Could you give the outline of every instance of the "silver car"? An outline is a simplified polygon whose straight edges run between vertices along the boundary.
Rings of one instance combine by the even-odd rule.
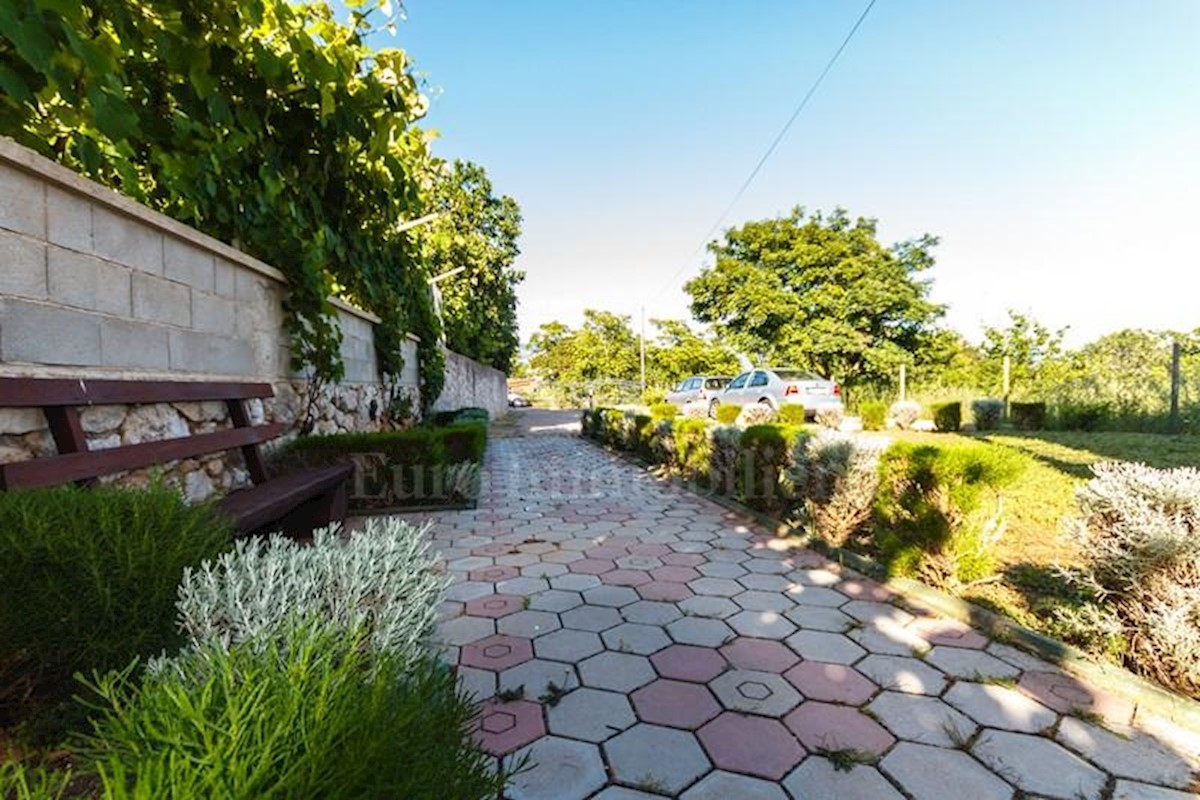
[[[692,376],[681,381],[674,390],[665,396],[666,401],[681,407],[691,402],[708,401],[718,395],[730,381],[729,376]]]
[[[743,373],[732,380],[721,394],[710,402],[710,413],[715,414],[716,406],[725,404],[744,405],[757,402],[766,404],[776,409],[788,404],[803,405],[807,418],[813,418],[819,410],[830,408],[842,409],[841,388],[836,382],[822,378],[810,372],[798,369],[762,367]]]

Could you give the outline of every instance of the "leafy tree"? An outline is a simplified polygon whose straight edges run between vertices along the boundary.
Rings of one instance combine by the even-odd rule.
[[[698,333],[682,320],[657,319],[652,322],[658,332],[656,338],[648,347],[647,360],[648,383],[655,386],[668,387],[689,376],[701,374],[716,374],[735,375],[740,369],[735,355],[711,336]]]
[[[529,365],[541,378],[562,389],[586,396],[592,386],[600,383],[631,382],[639,380],[640,366],[639,342],[630,325],[630,317],[587,308],[584,312],[584,324],[576,330],[558,321],[543,324],[531,338]]]
[[[494,196],[492,184],[482,166],[456,160],[452,165],[442,164],[433,186],[428,210],[440,213],[439,218],[420,234],[422,249],[436,275],[461,267],[466,270],[439,283],[445,340],[450,349],[507,372],[519,347],[516,288],[525,275],[512,267],[519,252],[517,244],[522,216],[517,202],[509,196]]]
[[[695,318],[714,325],[718,333],[753,358],[807,368],[849,383],[878,380],[892,373],[901,361],[925,344],[943,308],[928,299],[929,281],[923,276],[933,266],[936,238],[927,235],[886,248],[877,240],[875,219],[851,219],[842,208],[827,216],[797,208],[785,217],[751,222],[727,232],[724,241],[709,246],[717,262],[686,285]]]
[[[1066,329],[1052,330],[1030,316],[1009,310],[1009,324],[1004,327],[985,327],[981,349],[985,358],[981,384],[990,392],[999,393],[1003,389],[1003,360],[1006,355],[1010,358],[1010,392],[1015,395],[1041,395],[1065,380],[1070,363],[1065,359],[1063,341]]]

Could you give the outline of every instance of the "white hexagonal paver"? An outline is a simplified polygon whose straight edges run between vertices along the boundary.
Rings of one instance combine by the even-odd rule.
[[[811,755],[784,779],[783,784],[794,800],[904,800],[903,796],[891,786],[873,766],[856,765],[847,770],[837,769],[828,759]]]
[[[867,706],[867,710],[896,737],[914,742],[945,747],[955,747],[967,742],[977,729],[977,725],[967,717],[938,698],[884,691]]]
[[[781,614],[793,608],[795,604],[783,594],[777,591],[748,590],[730,598],[743,609],[754,611],[770,611]]]
[[[698,617],[684,617],[669,624],[666,629],[672,639],[679,643],[710,647],[716,647],[735,637],[731,628],[720,620]]]
[[[482,701],[492,697],[496,694],[497,680],[496,673],[488,670],[483,670],[470,667],[458,667],[456,673],[458,685],[471,696],[474,701]]]
[[[583,597],[585,602],[592,605],[619,608],[639,600],[639,596],[634,589],[625,586],[603,585],[583,592]]]
[[[942,673],[918,659],[909,657],[885,655],[871,655],[856,664],[856,668],[882,688],[912,694],[937,695],[941,693],[948,681]]]
[[[840,606],[843,612],[862,622],[874,624],[882,620],[887,620],[903,626],[909,624],[915,620],[913,615],[889,603],[860,600],[855,600]]]
[[[642,791],[619,786],[609,786],[595,796],[590,800],[660,800],[661,795],[647,793]]]
[[[445,593],[445,599],[454,601],[465,602],[496,592],[492,583],[466,581],[457,583],[449,587]]]
[[[627,621],[637,623],[664,626],[677,619],[681,618],[683,614],[675,604],[657,601],[640,600],[621,609],[621,616]]]
[[[784,575],[770,575],[758,573],[751,573],[736,579],[749,590],[782,593],[790,589],[795,584]]]
[[[803,698],[799,692],[780,675],[753,670],[734,669],[725,672],[710,682],[709,687],[725,708],[764,716],[781,717],[797,706]]]
[[[787,796],[777,783],[724,771],[713,771],[681,795],[679,800],[766,800],[788,800]]]
[[[567,694],[546,710],[549,729],[552,734],[594,742],[602,742],[635,724],[636,718],[625,694],[588,688],[580,688]]]
[[[1057,741],[1085,757],[1094,764],[1118,777],[1183,789],[1192,787],[1196,776],[1194,771],[1200,761],[1200,752],[1191,752],[1191,762],[1181,754],[1170,749],[1146,734],[1131,730],[1122,730],[1119,734],[1072,717],[1065,717],[1056,734]]]
[[[616,609],[600,606],[584,605],[562,613],[561,618],[563,626],[567,628],[594,632],[598,633],[622,623],[622,617]]]
[[[1107,779],[1104,773],[1052,741],[1042,737],[1005,731],[985,730],[972,746],[972,753],[994,771],[1003,775],[1023,791],[1072,800],[1096,800],[1101,797]]]
[[[525,699],[537,701],[552,690],[551,685],[558,690],[572,690],[580,684],[573,665],[536,658],[521,664],[499,672],[499,691],[516,690],[523,687]]]
[[[531,768],[515,776],[505,790],[505,795],[512,800],[561,800],[566,797],[585,798],[605,785],[607,777],[600,751],[597,745],[546,735],[528,747],[518,751],[510,759],[517,764],[522,757],[528,756]]]
[[[661,627],[634,623],[623,623],[605,631],[601,636],[607,648],[618,652],[650,655],[670,645],[671,640]]]
[[[531,639],[559,629],[561,626],[557,615],[549,612],[541,611],[524,610],[501,618],[496,621],[496,626],[499,633],[507,634]]]
[[[847,631],[858,623],[837,609],[827,607],[809,606],[798,606],[785,613],[785,616],[799,627],[805,629],[829,632],[840,633]]]
[[[801,630],[787,638],[786,643],[799,655],[806,660],[843,664],[852,664],[865,656],[867,652],[845,635],[823,631]]]
[[[880,762],[880,769],[890,776],[908,792],[914,800],[948,800],[952,798],[970,798],[974,800],[1011,800],[1013,793],[1012,787],[963,752],[901,741]]]
[[[793,584],[787,591],[788,598],[798,604],[834,608],[847,604],[847,598],[837,591],[824,587],[801,584]]]
[[[1118,780],[1111,800],[1192,800],[1196,797],[1195,793],[1174,790],[1126,780]]]
[[[450,645],[461,646],[491,635],[495,633],[495,621],[489,618],[466,616],[460,616],[440,624],[437,629],[437,637],[442,641]]]
[[[695,737],[690,733],[669,728],[641,723],[603,744],[614,779],[622,784],[650,789],[656,793],[675,795],[710,770],[711,764]],[[570,796],[561,793],[559,797]]]
[[[944,700],[985,727],[1029,733],[1038,733],[1051,727],[1057,719],[1057,714],[1019,691],[1002,686],[959,681],[944,696]]]
[[[549,583],[550,587],[555,589],[579,592],[601,585],[601,581],[598,576],[586,574],[570,573],[550,578]]]
[[[546,611],[556,613],[560,613],[582,605],[583,601],[580,593],[562,590],[551,589],[544,592],[541,592],[530,597],[529,608],[533,610]]]
[[[979,650],[942,646],[936,646],[924,656],[924,660],[949,675],[970,680],[1015,678],[1020,675],[1020,670],[994,656]]]
[[[605,651],[584,660],[578,665],[581,681],[587,686],[621,692],[630,692],[656,679],[656,673],[649,659],[643,656],[611,651]]]
[[[727,619],[726,623],[741,635],[760,638],[775,639],[784,639],[796,631],[796,626],[775,611],[743,611]]]
[[[691,616],[723,619],[741,611],[740,607],[727,598],[708,596],[692,596],[680,602],[679,607],[684,614]]]
[[[691,581],[686,585],[697,595],[706,596],[731,597],[744,591],[743,587],[734,580],[714,577],[703,577]]]
[[[525,577],[519,577],[497,582],[495,592],[520,596],[529,596],[546,590],[550,588],[549,584],[545,578]]]
[[[534,652],[538,657],[571,663],[576,663],[603,650],[603,644],[597,634],[584,631],[564,629],[540,637],[534,640]]]

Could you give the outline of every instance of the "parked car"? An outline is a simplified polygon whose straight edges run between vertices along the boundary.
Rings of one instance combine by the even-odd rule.
[[[807,418],[813,418],[818,411],[827,408],[843,409],[840,387],[835,381],[824,379],[813,373],[803,370],[778,367],[762,367],[742,373],[733,379],[721,393],[710,400],[710,414],[714,416],[717,406],[726,404],[743,405],[759,402],[777,409],[786,404],[800,404],[805,408]]]
[[[508,392],[508,405],[511,407],[530,407],[531,403],[528,399],[521,395],[514,392]]]
[[[707,401],[719,394],[731,380],[728,376],[692,376],[681,381],[674,390],[665,396],[666,401],[681,407],[693,402],[702,402]]]

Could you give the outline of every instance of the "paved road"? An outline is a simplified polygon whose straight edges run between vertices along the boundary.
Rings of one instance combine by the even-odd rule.
[[[663,482],[567,432],[578,414],[532,410],[519,413],[510,435],[489,445],[483,501],[477,510],[434,514],[435,537],[454,579],[439,629],[462,682],[484,704],[477,736],[484,747],[503,759],[528,754],[536,766],[513,781],[507,795],[513,800],[633,800],[667,796],[689,800],[834,798],[991,800],[1034,797],[1167,800],[1190,797],[1200,740],[1152,718],[1138,718],[1131,703],[1080,684],[1051,666],[951,621],[915,614],[887,589],[805,550],[790,549],[717,505]]]

